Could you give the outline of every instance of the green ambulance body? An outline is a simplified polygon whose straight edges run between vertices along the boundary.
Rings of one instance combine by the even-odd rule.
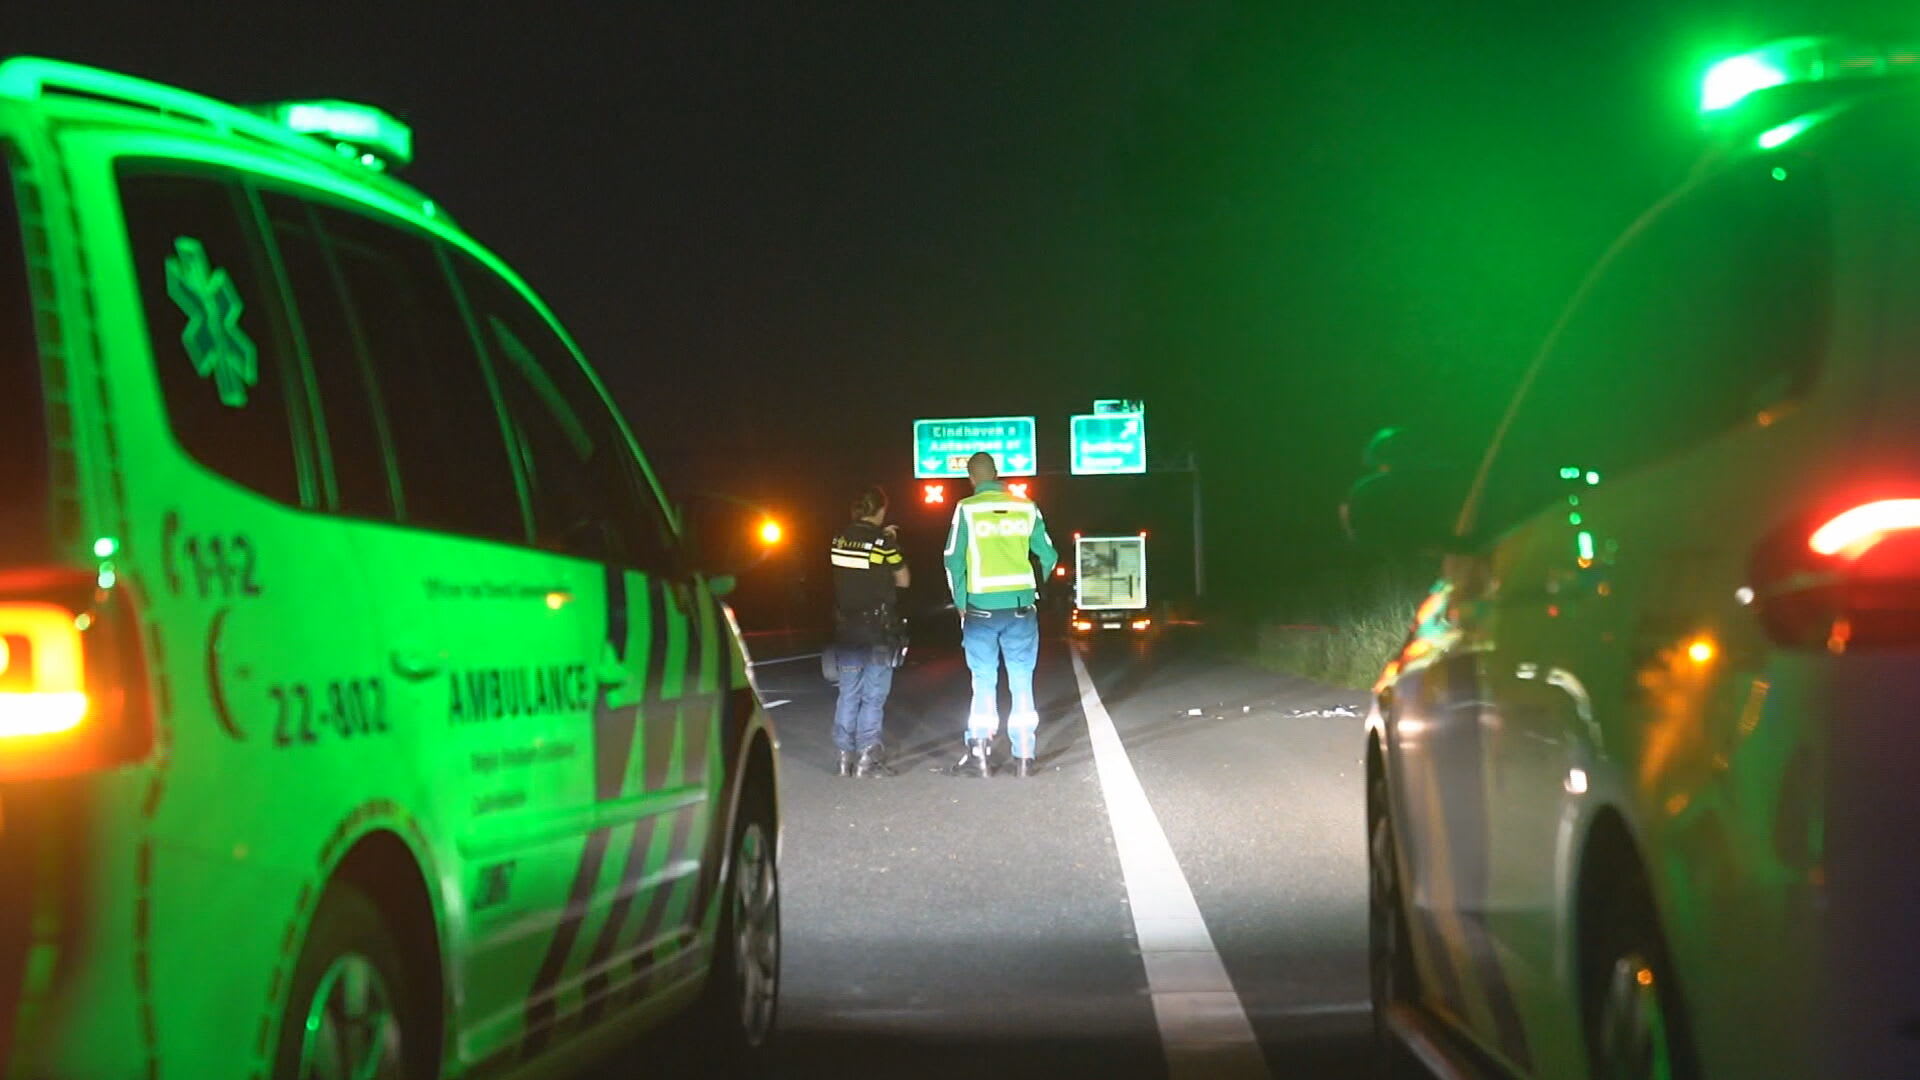
[[[756,696],[733,617],[690,563],[642,455],[564,333],[516,276],[387,170],[410,156],[410,135],[382,113],[327,102],[250,111],[128,77],[20,58],[0,67],[0,883],[0,1077],[264,1077],[302,1074],[356,1023],[371,1023],[410,1076],[537,1075],[604,1051],[690,1004],[715,1003],[715,1039],[750,1057],[771,1035],[778,963],[776,736]]]

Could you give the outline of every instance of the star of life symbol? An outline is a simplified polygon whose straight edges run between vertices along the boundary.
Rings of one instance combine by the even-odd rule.
[[[191,237],[176,237],[176,254],[166,260],[166,292],[188,318],[180,338],[197,375],[213,379],[222,405],[238,408],[247,405],[248,391],[259,379],[257,348],[239,324],[244,305],[227,271],[212,267],[202,244]]]

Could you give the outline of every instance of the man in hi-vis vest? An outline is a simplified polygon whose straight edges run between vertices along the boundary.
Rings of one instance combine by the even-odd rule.
[[[948,582],[962,619],[964,652],[972,677],[972,701],[966,733],[967,749],[954,769],[956,775],[987,777],[992,775],[992,742],[999,728],[998,691],[1000,660],[1004,655],[1012,703],[1007,725],[1016,777],[1032,776],[1038,718],[1033,692],[1033,679],[1039,645],[1039,616],[1036,606],[1037,584],[1029,554],[1038,557],[1042,578],[1051,573],[1058,559],[1039,510],[1031,501],[1011,495],[998,478],[997,467],[991,455],[981,451],[968,460],[968,473],[975,493],[957,503],[944,556]]]

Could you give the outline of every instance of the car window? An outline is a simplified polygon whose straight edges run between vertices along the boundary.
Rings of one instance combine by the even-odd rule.
[[[345,514],[378,519],[392,519],[395,510],[388,461],[388,440],[366,362],[333,267],[306,204],[294,197],[263,191],[261,200],[292,298],[293,317],[305,345],[319,403],[322,430],[315,442],[325,450],[331,471],[334,507]]]
[[[1815,373],[1827,327],[1831,240],[1825,189],[1811,165],[1798,161],[1748,163],[1679,195],[1642,220],[1598,270],[1560,328],[1499,449],[1483,497],[1479,523],[1498,532],[1564,494],[1562,471],[1612,479],[1657,462],[1743,423],[1805,390]]]
[[[658,572],[671,569],[666,520],[606,402],[583,371],[578,359],[539,311],[496,274],[473,261],[462,258],[459,272],[482,337],[492,357],[507,410],[518,434],[533,507],[536,545],[547,549]]]
[[[33,325],[33,307],[26,270],[25,252],[12,179],[13,145],[0,140],[0,562],[22,561],[42,552],[47,541],[48,479],[47,433],[40,362]]]
[[[237,186],[212,176],[150,171],[148,165],[132,164],[122,168],[119,183],[129,244],[147,323],[147,335],[173,435],[198,462],[245,487],[287,504],[302,502],[288,402],[291,382],[277,287],[247,222],[250,213]]]
[[[524,517],[492,388],[436,248],[426,238],[331,208],[314,208],[343,281],[384,411],[400,481],[400,515],[408,524],[524,544],[527,539]]]

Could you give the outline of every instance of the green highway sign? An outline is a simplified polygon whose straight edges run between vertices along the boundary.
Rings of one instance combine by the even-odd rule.
[[[1127,413],[1102,413],[1072,416],[1070,429],[1071,471],[1075,475],[1146,473],[1146,438],[1143,412]]]
[[[915,460],[915,478],[964,478],[967,460],[976,452],[987,452],[993,456],[1002,476],[1036,476],[1035,421],[1034,417],[998,417],[994,418],[919,419],[914,422]]]
[[[1144,413],[1144,403],[1134,399],[1096,399],[1092,410],[1096,414]]]

